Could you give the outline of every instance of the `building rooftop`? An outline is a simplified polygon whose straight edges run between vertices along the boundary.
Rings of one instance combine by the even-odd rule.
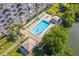
[[[57,16],[53,16],[52,19],[53,20],[57,20],[57,21],[61,18]]]
[[[35,38],[30,37],[25,41],[23,41],[25,42],[20,45],[23,47],[29,52],[36,46],[37,43],[38,42],[33,39]]]

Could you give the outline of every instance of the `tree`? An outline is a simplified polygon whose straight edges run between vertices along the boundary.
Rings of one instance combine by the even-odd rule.
[[[66,29],[64,27],[60,26],[56,25],[58,26],[53,27],[43,38],[43,40],[41,44],[41,45],[45,43],[46,42],[45,46],[43,48],[43,54],[46,55],[72,55],[71,52],[68,51],[67,53],[67,50],[65,50],[67,47],[67,41],[68,39]]]
[[[15,41],[15,37],[19,37],[15,31],[15,30],[19,33],[20,33],[19,30],[24,26],[20,24],[11,24],[8,26],[9,30],[9,34],[7,36],[9,41]]]
[[[75,21],[75,13],[72,7],[72,6],[71,4],[69,9],[69,5],[68,7],[66,6],[64,6],[68,9],[67,10],[66,9],[61,17],[63,20],[63,26],[66,27],[71,27],[72,25]]]
[[[59,4],[54,4],[56,3],[52,4],[51,6],[47,11],[47,13],[53,15],[51,14],[56,14],[58,11],[59,6],[58,8]]]
[[[62,25],[65,27],[71,27],[73,23],[74,23],[76,18],[75,15],[79,15],[78,14],[79,10],[79,8],[78,4],[68,3],[66,4],[60,3],[58,4],[53,4],[47,11],[48,14],[53,14],[59,16],[63,21]],[[79,19],[78,17],[77,19]],[[75,14],[75,13],[76,13],[77,14]]]
[[[22,24],[16,24],[14,25],[16,29],[16,30],[20,30],[23,26]]]
[[[75,21],[75,16],[72,14],[66,13],[68,14],[64,13],[63,20],[63,26],[66,27],[71,27],[72,25]]]
[[[9,34],[7,36],[8,41],[15,41],[14,38],[14,31],[13,33],[14,29],[14,24],[11,24],[7,27],[9,28],[8,31],[9,29]]]
[[[65,54],[63,55],[66,55],[71,56],[73,53],[72,49],[67,47],[65,50]]]
[[[60,13],[61,11],[62,13],[66,11],[67,9],[68,11],[68,7],[66,7],[63,3],[59,3],[59,8],[58,8]]]
[[[15,26],[13,25],[15,24],[10,24],[8,27],[10,32],[13,32]]]

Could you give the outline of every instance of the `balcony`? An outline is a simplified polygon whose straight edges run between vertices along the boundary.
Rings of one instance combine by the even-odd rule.
[[[16,10],[13,10],[14,13]]]
[[[16,8],[17,6],[17,8],[22,7],[22,4],[18,3],[20,4],[17,4]]]
[[[19,15],[20,16],[24,15],[26,13],[24,12],[20,12]]]
[[[11,10],[9,9],[4,9],[3,12],[3,14],[6,14],[6,12],[11,12]]]
[[[19,8],[18,11],[19,12],[23,10],[22,8]]]
[[[3,5],[5,4],[0,4],[0,9],[3,9]]]
[[[0,20],[2,17],[4,16],[0,16]]]
[[[1,20],[0,22],[2,23],[6,21],[5,20]]]
[[[15,7],[15,5],[12,5],[11,8]]]
[[[10,16],[11,14],[12,13],[8,13],[7,15],[6,13],[6,16]]]
[[[14,16],[17,16],[17,13],[15,13]]]
[[[12,18],[10,18],[6,21],[9,23],[13,23],[13,22]]]
[[[3,9],[3,6],[0,6],[0,9]]]
[[[9,13],[7,14],[5,14],[5,18],[7,18],[12,15]]]
[[[4,24],[3,27],[6,27],[7,25],[8,24]]]

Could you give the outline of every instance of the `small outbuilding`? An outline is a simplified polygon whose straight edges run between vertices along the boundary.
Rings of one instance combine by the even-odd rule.
[[[20,52],[21,51],[24,55],[28,55],[33,49],[37,44],[37,41],[34,40],[34,38],[30,37],[25,41],[21,44]]]
[[[62,20],[61,21],[60,17],[56,16],[53,16],[51,20],[50,21],[50,22],[55,24],[56,23],[61,24]]]

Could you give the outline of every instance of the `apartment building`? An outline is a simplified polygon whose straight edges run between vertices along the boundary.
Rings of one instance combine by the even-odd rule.
[[[28,19],[32,17],[36,14],[38,13],[46,7],[47,7],[47,4],[43,3],[23,3],[25,4],[17,3],[7,3],[9,4],[3,3],[5,4],[0,4],[0,27],[3,33],[8,34],[9,33],[8,29],[8,25],[12,23],[17,24],[15,23],[25,24]]]

